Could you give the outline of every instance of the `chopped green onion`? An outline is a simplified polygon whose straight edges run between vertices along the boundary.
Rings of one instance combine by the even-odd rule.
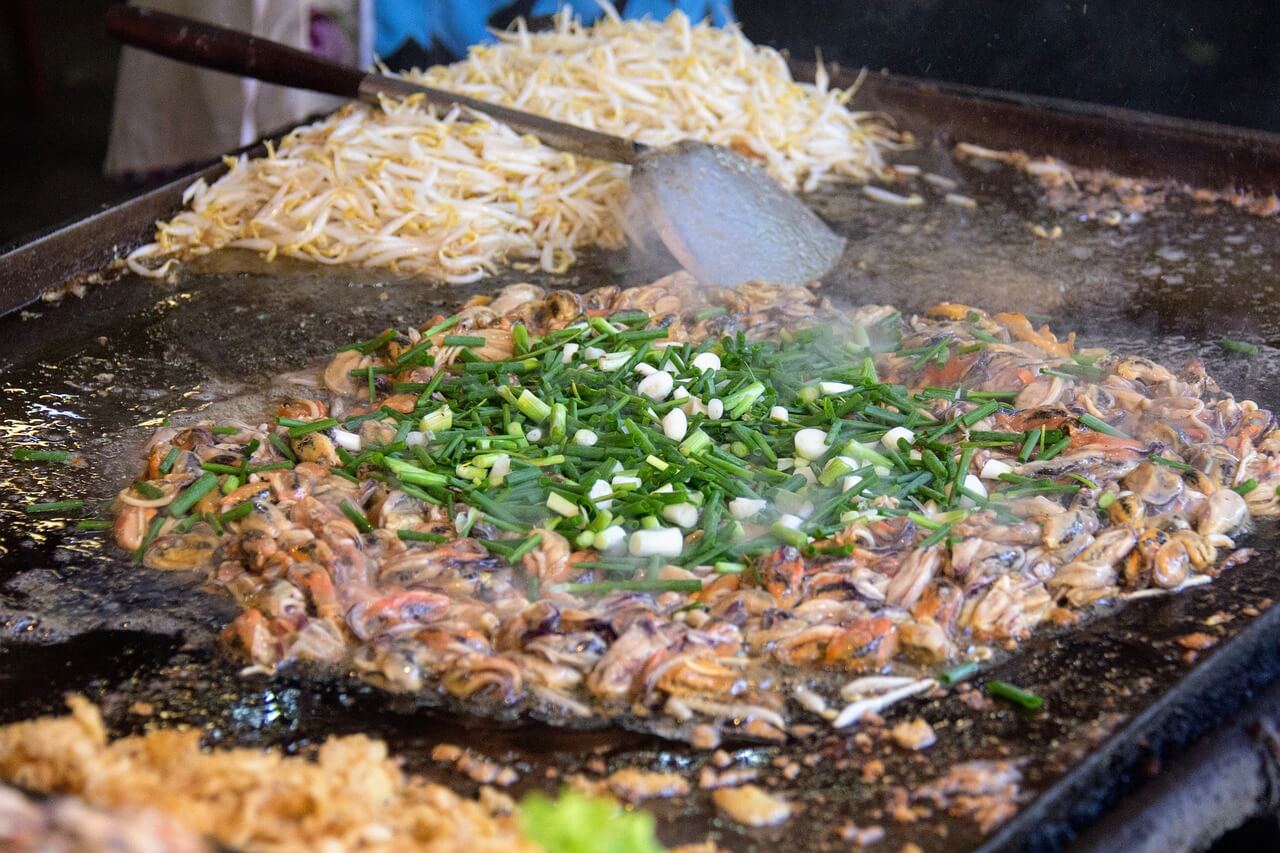
[[[422,332],[422,338],[431,338],[450,329],[460,321],[462,315],[455,313],[439,323]]]
[[[1000,404],[996,401],[989,401],[970,412],[962,416],[960,419],[963,425],[967,427],[971,426],[999,409]]]
[[[134,553],[134,558],[135,562],[141,562],[148,548],[158,535],[161,528],[167,517],[161,514],[157,514],[150,525],[145,535],[138,548]]]
[[[171,470],[180,453],[180,449],[176,447],[171,447],[160,464],[159,469],[162,474],[168,474]]]
[[[577,517],[579,513],[578,506],[557,492],[550,492],[545,502],[548,509],[562,516],[570,518]]]
[[[1259,352],[1259,346],[1245,341],[1236,340],[1224,337],[1219,342],[1223,349],[1232,352],[1242,354],[1249,356],[1256,356]]]
[[[24,507],[25,512],[29,514],[39,514],[63,512],[68,512],[82,509],[85,501],[77,499],[69,500],[50,502],[29,504]]]
[[[426,432],[436,433],[446,431],[453,427],[453,413],[449,405],[445,404],[434,411],[423,416],[419,427]]]
[[[1041,461],[1046,461],[1052,459],[1068,447],[1071,441],[1070,437],[1064,437],[1048,447],[1036,458]]]
[[[952,686],[965,680],[978,671],[979,667],[978,663],[974,661],[968,661],[951,668],[941,673],[937,676],[937,680],[942,684],[948,686]]]
[[[1037,695],[1021,689],[1010,683],[998,680],[986,681],[985,689],[988,694],[1017,704],[1030,711],[1040,710],[1044,703],[1043,698]]]
[[[84,519],[77,522],[76,529],[84,531],[89,531],[105,530],[113,528],[112,522],[99,519]]]
[[[344,498],[339,504],[339,508],[344,515],[353,523],[359,532],[363,534],[370,533],[373,528],[366,516],[357,508]]]
[[[134,483],[132,488],[148,500],[157,500],[165,497],[165,492],[161,489],[144,480],[141,480]]]
[[[449,478],[445,475],[437,472],[425,470],[415,465],[392,456],[385,456],[384,460],[386,465],[399,480],[416,485],[441,487],[449,484]]]
[[[268,442],[283,456],[291,461],[296,461],[296,456],[287,442],[280,436],[274,433],[268,433]]]
[[[681,454],[686,457],[693,457],[703,452],[712,445],[712,440],[703,430],[699,428],[690,433],[679,445],[678,449]]]
[[[1128,435],[1096,417],[1089,414],[1083,414],[1078,417],[1080,423],[1098,432],[1106,434],[1111,436],[1126,439],[1131,437]]]
[[[567,408],[563,403],[557,402],[551,406],[550,415],[549,436],[552,441],[558,442],[564,440],[566,436]]]
[[[375,337],[367,340],[343,346],[338,348],[338,352],[349,351],[357,351],[365,355],[371,354],[384,346],[395,338],[396,334],[395,330],[388,330]]]
[[[48,450],[24,448],[17,448],[12,451],[13,458],[22,461],[31,461],[61,463],[68,463],[73,456],[69,451],[61,450]]]
[[[538,533],[530,536],[518,546],[513,549],[508,559],[511,564],[516,564],[527,554],[542,543],[542,534]]]
[[[246,501],[215,517],[222,523],[230,523],[247,517],[253,510],[253,505],[251,501]]]
[[[567,583],[558,585],[557,588],[569,593],[605,593],[619,591],[660,593],[665,592],[697,592],[702,590],[702,581],[695,579],[675,579],[671,580],[637,580],[609,581],[589,583]]]
[[[551,407],[544,401],[527,389],[523,389],[515,402],[516,406],[528,417],[532,420],[539,423],[547,419],[551,414]]]
[[[1026,433],[1026,437],[1021,447],[1018,457],[1020,461],[1025,462],[1029,461],[1032,454],[1043,433],[1043,430],[1031,430]]]
[[[769,532],[778,539],[797,548],[802,548],[808,544],[809,538],[803,531],[788,527],[779,522],[775,522],[769,527]]]
[[[843,457],[838,456],[831,459],[822,470],[818,478],[819,482],[824,486],[831,487],[853,472],[855,468]]]
[[[447,335],[443,340],[443,345],[447,347],[483,347],[488,343],[487,338],[480,336],[454,335]]]
[[[1151,462],[1166,466],[1177,470],[1186,471],[1190,471],[1194,470],[1192,466],[1186,463],[1168,458],[1158,454],[1154,454],[1149,457]]]
[[[424,542],[432,544],[442,544],[450,541],[450,537],[443,535],[426,532],[403,529],[399,529],[396,533],[398,538],[404,541],[415,541]]]
[[[319,420],[299,423],[291,421],[288,425],[290,437],[297,438],[315,432],[329,429],[339,425],[339,422],[335,419],[330,417]]]
[[[212,472],[205,472],[169,505],[169,514],[175,517],[184,515],[218,485],[218,475]]]
[[[1233,487],[1234,491],[1243,496],[1248,494],[1258,487],[1258,483],[1256,479],[1250,478]]]

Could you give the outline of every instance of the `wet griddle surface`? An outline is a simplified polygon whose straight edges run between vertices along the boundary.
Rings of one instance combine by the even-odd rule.
[[[214,650],[213,635],[231,616],[230,604],[187,575],[138,570],[99,533],[76,533],[60,520],[29,517],[20,508],[26,502],[81,497],[102,510],[137,469],[140,446],[164,417],[263,410],[268,377],[314,363],[342,343],[448,311],[476,288],[439,289],[385,275],[229,260],[236,272],[189,272],[176,285],[127,277],[84,297],[0,319],[0,433],[5,447],[29,438],[83,452],[86,468],[23,465],[0,453],[0,720],[60,711],[63,693],[79,690],[104,703],[113,729],[122,734],[156,723],[200,725],[213,744],[276,745],[302,751],[329,734],[363,732],[385,738],[410,768],[467,790],[476,784],[429,759],[433,744],[457,742],[521,771],[514,793],[533,787],[555,790],[566,773],[640,766],[696,773],[707,754],[631,732],[556,730],[537,723],[462,721],[402,703],[348,680],[316,686],[289,674],[242,676]],[[1280,594],[1274,531],[1263,529],[1250,539],[1259,556],[1208,587],[1104,608],[1076,628],[1041,631],[991,673],[1045,696],[1046,710],[1034,715],[992,703],[965,703],[959,694],[900,705],[892,716],[921,715],[935,726],[939,742],[923,753],[907,753],[877,741],[864,750],[849,733],[794,742],[786,747],[726,746],[741,766],[755,766],[802,808],[789,824],[770,830],[746,830],[715,817],[707,792],[676,802],[650,803],[666,843],[712,839],[729,848],[766,848],[783,840],[809,848],[845,848],[834,830],[847,821],[885,827],[884,850],[912,840],[927,850],[1002,845],[1048,849],[1070,839],[1071,820],[1087,820],[1136,779],[1152,755],[1181,746],[1275,674],[1280,646],[1266,609]],[[961,191],[980,200],[976,211],[946,205],[927,186],[925,208],[897,209],[867,200],[854,188],[817,196],[815,206],[851,239],[848,254],[823,291],[836,302],[891,302],[911,311],[944,299],[1044,317],[1059,331],[1078,330],[1084,343],[1145,354],[1174,365],[1200,355],[1225,387],[1269,407],[1280,403],[1271,379],[1280,360],[1280,279],[1271,265],[1280,255],[1280,226],[1221,207],[1211,212],[1177,201],[1140,221],[1110,228],[1044,209],[1026,178],[956,164],[927,147],[915,159],[961,180]],[[893,787],[922,785],[957,763],[980,758],[1022,761],[1021,814],[986,838],[971,820],[934,809],[911,824],[896,822],[883,812]],[[599,257],[557,281],[509,273],[479,287],[529,279],[576,289],[645,277],[615,257]],[[1223,639],[1194,663],[1176,639],[1196,630]],[[1257,359],[1231,355],[1216,343],[1223,334],[1264,344]],[[1060,240],[1038,240],[1027,230],[1030,223],[1065,229]],[[802,767],[794,781],[783,781],[778,767],[794,760]],[[884,775],[865,782],[864,767],[882,760]],[[149,717],[132,712],[139,701],[155,707]]]

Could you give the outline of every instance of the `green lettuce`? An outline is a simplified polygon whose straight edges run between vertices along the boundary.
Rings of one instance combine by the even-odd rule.
[[[521,828],[528,837],[549,853],[660,853],[666,849],[655,839],[653,816],[640,810],[628,811],[613,799],[588,796],[566,789],[554,800],[536,792],[525,797],[521,803],[519,814]]]

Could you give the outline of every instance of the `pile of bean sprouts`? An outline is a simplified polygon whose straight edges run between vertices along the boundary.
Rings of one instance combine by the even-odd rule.
[[[130,254],[128,265],[142,275],[164,276],[175,262],[227,247],[324,263],[383,268],[461,283],[483,278],[504,263],[562,273],[575,261],[575,250],[586,245],[620,246],[628,168],[564,154],[478,114],[434,111],[413,97],[375,107],[352,103],[323,120],[290,133],[264,157],[228,159],[229,172],[212,184],[197,180],[183,195],[187,209],[157,226],[155,240]],[[795,83],[781,54],[752,44],[737,29],[695,25],[678,11],[664,22],[620,20],[612,13],[590,28],[562,13],[552,31],[530,34],[520,22],[495,45],[475,47],[466,61],[407,74],[407,78],[660,146],[689,137],[719,144],[759,159],[789,189],[811,190],[831,179],[866,181],[884,168],[881,150],[894,145],[896,136],[879,117],[846,109],[852,91],[831,89],[821,69],[814,84]]]

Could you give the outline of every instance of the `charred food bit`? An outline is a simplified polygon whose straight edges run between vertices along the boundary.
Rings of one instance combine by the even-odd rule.
[[[755,827],[772,826],[786,821],[792,816],[792,806],[783,798],[754,785],[746,785],[739,787],[717,789],[711,797],[717,809],[728,818],[743,825]]]

